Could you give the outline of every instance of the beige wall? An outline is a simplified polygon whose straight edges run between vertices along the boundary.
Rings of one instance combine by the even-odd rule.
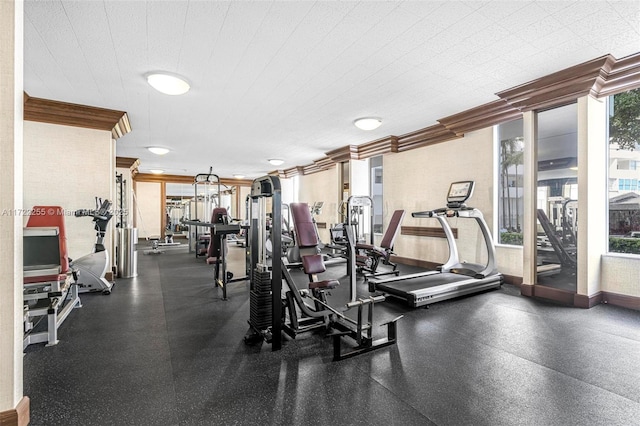
[[[601,286],[600,290],[617,294],[640,297],[640,256],[636,256],[619,254],[602,255],[601,276]]]
[[[23,2],[0,1],[0,82],[0,213],[0,290],[0,412],[14,409],[23,396],[22,309],[23,298],[22,291],[22,218],[18,212],[23,208],[22,200],[23,90],[23,47],[22,43],[23,27]]]
[[[299,176],[299,191],[298,198],[299,202],[305,202],[311,205],[315,202],[324,201],[322,212],[316,219],[317,222],[323,222],[327,224],[326,229],[318,229],[321,241],[326,244],[330,242],[330,234],[329,230],[331,226],[339,221],[338,209],[339,189],[337,168],[324,171],[308,175]]]
[[[97,130],[35,122],[24,121],[24,204],[27,209],[37,205],[52,205],[61,206],[66,212],[65,223],[69,256],[75,259],[92,252],[95,241],[95,233],[91,219],[86,217],[75,218],[72,212],[78,209],[95,209],[95,197],[113,200],[113,191],[115,178],[114,153],[114,144],[109,131]],[[109,223],[105,246],[110,250],[115,220]],[[112,252],[109,258],[114,259]]]
[[[494,170],[497,166],[493,157],[493,132],[492,127],[469,133],[463,138],[402,153],[386,154],[383,159],[385,227],[393,210],[403,208],[407,212],[403,225],[438,227],[438,222],[433,219],[416,219],[411,217],[412,212],[433,209],[444,206],[446,193],[451,181],[471,179],[476,181],[475,193],[468,204],[481,209],[490,228],[493,224],[494,182]],[[588,258],[591,265],[587,268],[581,264],[584,274],[589,268],[589,287],[580,289],[580,293],[591,295],[601,291],[640,297],[640,256],[605,254],[606,247],[598,254],[590,252]],[[325,221],[329,224],[337,221],[336,209],[339,197],[338,184],[338,174],[334,169],[300,177],[299,198],[303,202],[324,201],[325,207],[319,221]],[[399,256],[439,263],[446,261],[448,249],[445,239],[399,235],[396,240],[395,251]],[[460,233],[458,243],[461,260],[482,261],[486,259],[481,236],[471,221],[458,219],[451,222],[452,227],[458,228]],[[499,245],[495,248],[498,268],[502,273],[516,277],[523,277],[524,253],[523,247]],[[589,217],[596,219],[596,228],[589,227],[592,234],[601,228],[603,236],[606,218],[599,209],[598,216],[590,213]],[[588,163],[598,175],[602,175],[602,164],[597,161]],[[602,125],[598,123],[592,133],[602,134]],[[320,230],[323,240],[329,236],[328,231]],[[591,172],[584,170],[583,175],[588,177]],[[588,120],[597,121],[591,114]],[[600,190],[604,191],[605,185],[599,185]],[[605,110],[598,107],[599,114]]]
[[[509,275],[515,277],[522,277],[523,267],[523,246],[497,245],[495,249],[496,251],[496,259],[499,271],[506,275]]]
[[[138,229],[138,234],[139,238],[146,238],[152,236],[161,236],[161,184],[156,182],[136,182],[135,189],[134,209],[136,218],[135,225]]]
[[[492,224],[493,200],[493,130],[489,128],[469,133],[463,138],[402,153],[388,154],[383,157],[384,198],[385,225],[394,209],[406,209],[406,214],[402,225],[411,226],[440,227],[436,219],[418,219],[410,217],[412,212],[437,209],[445,206],[447,193],[450,183],[459,180],[474,180],[476,185],[473,196],[468,203],[483,212],[486,222]],[[399,235],[396,240],[395,251],[399,256],[439,263],[446,262],[448,253],[448,246],[445,239],[439,238]],[[452,219],[449,224],[459,231],[458,246],[461,261],[481,262],[486,260],[486,250],[475,221],[464,219]]]

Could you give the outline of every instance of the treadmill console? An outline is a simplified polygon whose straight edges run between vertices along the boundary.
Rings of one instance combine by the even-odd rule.
[[[474,181],[460,181],[458,182],[453,182],[450,186],[447,198],[447,208],[460,208],[465,207],[464,202],[472,196],[474,187]]]

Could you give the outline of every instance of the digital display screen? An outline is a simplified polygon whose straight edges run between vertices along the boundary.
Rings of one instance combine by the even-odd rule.
[[[448,199],[449,202],[463,202],[471,196],[473,189],[474,181],[463,181],[461,182],[456,182],[452,183],[449,190]]]

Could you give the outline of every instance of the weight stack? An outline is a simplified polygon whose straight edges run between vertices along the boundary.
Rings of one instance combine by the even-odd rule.
[[[250,293],[250,325],[256,330],[266,330],[271,327],[272,316],[271,283],[271,273],[267,271],[262,272],[254,269],[253,274],[253,284]]]

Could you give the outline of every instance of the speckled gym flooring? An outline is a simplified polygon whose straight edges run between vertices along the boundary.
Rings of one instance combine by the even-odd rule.
[[[228,285],[229,300],[221,301],[221,289],[213,287],[212,268],[182,248],[166,250],[163,255],[145,255],[139,250],[138,278],[119,279],[111,295],[82,294],[83,307],[74,311],[59,330],[60,343],[55,346],[33,345],[27,348],[24,359],[24,393],[31,398],[31,424],[35,426],[68,425],[429,425],[640,425],[640,312],[602,304],[589,310],[564,307],[520,296],[518,288],[505,284],[501,289],[432,305],[429,309],[411,309],[398,302],[388,301],[376,306],[378,320],[404,314],[398,325],[398,345],[333,363],[331,340],[316,332],[285,340],[282,351],[272,352],[269,344],[246,346],[243,341],[249,316],[248,281]],[[231,269],[236,276],[244,275],[243,249],[230,243]],[[326,274],[345,282],[345,265],[334,265]],[[362,279],[358,291],[367,294]]]

